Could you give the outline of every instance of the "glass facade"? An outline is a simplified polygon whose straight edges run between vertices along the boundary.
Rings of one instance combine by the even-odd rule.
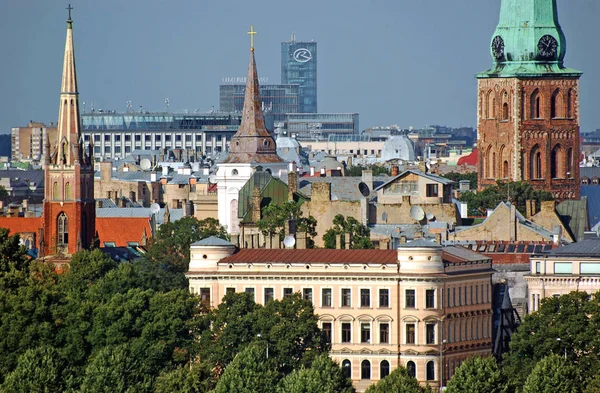
[[[299,85],[260,85],[260,91],[263,108],[263,112],[265,116],[265,125],[269,130],[273,130],[274,122],[284,122],[286,113],[297,113],[299,110]],[[245,90],[245,85],[241,84],[228,84],[224,85],[220,85],[220,112],[241,113],[243,109]]]
[[[282,84],[295,84],[299,85],[299,113],[317,113],[317,42],[305,42],[292,40],[281,44],[281,52],[282,74],[281,78]]]
[[[290,113],[286,115],[285,126],[289,133],[296,134],[297,139],[322,139],[326,140],[333,135],[359,135],[359,117],[358,113]]]

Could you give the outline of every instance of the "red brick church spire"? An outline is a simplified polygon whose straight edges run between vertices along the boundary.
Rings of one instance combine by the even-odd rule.
[[[265,123],[262,108],[262,103],[255,60],[254,43],[254,36],[255,32],[252,27],[249,33],[251,36],[250,63],[249,63],[241,125],[236,133],[232,138],[230,146],[230,153],[224,163],[273,163],[282,162],[282,159],[277,155],[275,141],[265,127]]]
[[[95,212],[92,156],[84,154],[83,143],[80,130],[80,117],[73,40],[73,34],[71,14],[71,7],[69,4],[69,17],[67,21],[67,29],[59,107],[58,138],[55,146],[50,146],[44,165],[45,177],[45,190],[43,224],[43,238],[42,256],[55,255],[68,256],[82,248],[89,248],[95,233]],[[50,143],[46,141],[47,148]]]

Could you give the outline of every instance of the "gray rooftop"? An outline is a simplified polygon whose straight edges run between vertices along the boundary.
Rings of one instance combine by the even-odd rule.
[[[192,244],[192,246],[204,246],[231,247],[236,247],[232,243],[228,241],[215,236],[212,236],[205,238]]]
[[[430,239],[423,238],[419,238],[412,241],[402,244],[399,245],[399,248],[441,248],[440,244],[439,244],[434,241]]]
[[[571,256],[576,257],[587,257],[600,258],[600,238],[593,238],[589,239],[586,239],[582,241],[570,244],[562,247],[556,248],[544,254],[546,256],[567,257]]]
[[[404,171],[397,176],[390,179],[385,183],[375,188],[375,192],[376,191],[384,187],[388,184],[396,180],[397,179],[401,178],[410,173],[417,175],[444,185],[449,185],[455,182],[444,177],[433,174],[422,172],[418,170],[410,169]]]
[[[305,195],[310,196],[311,194],[312,183],[321,182],[326,182],[331,184],[331,196],[333,201],[334,200],[357,201],[365,198],[357,186],[362,182],[362,177],[303,177],[299,179],[299,191]],[[387,176],[377,176],[373,178],[373,188],[375,189],[390,178]],[[368,198],[374,198],[376,195],[372,189]]]

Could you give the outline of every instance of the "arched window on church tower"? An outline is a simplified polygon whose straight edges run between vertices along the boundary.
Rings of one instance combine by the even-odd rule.
[[[573,116],[573,101],[574,97],[573,90],[569,89],[567,94],[566,111],[566,117],[568,118],[572,118]]]
[[[71,192],[71,186],[69,182],[68,181],[65,185],[65,195],[64,199],[66,200],[70,200],[72,199]]]
[[[59,187],[57,182],[54,182],[53,185],[53,196],[52,196],[54,200],[58,200],[59,198]]]
[[[563,166],[564,160],[564,152],[560,144],[557,144],[553,149],[551,155],[551,178],[565,178],[564,164]]]
[[[507,121],[509,120],[509,96],[508,94],[505,90],[502,94],[502,120]]]
[[[541,114],[542,114],[541,108],[542,108],[541,98],[539,90],[536,89],[532,94],[531,96],[530,105],[530,118],[533,119],[538,119],[542,118]]]
[[[491,150],[492,148],[491,144],[486,150],[485,157],[482,158],[484,163],[484,174],[485,178],[491,178],[492,176],[491,166],[492,164],[491,160],[492,152]]]
[[[491,162],[492,172],[492,178],[496,178],[497,176],[497,161],[496,152],[494,152],[492,156],[493,158]]]
[[[563,106],[564,102],[564,98],[560,90],[556,89],[553,94],[551,100],[551,117],[554,118],[563,118],[564,116]]]
[[[490,90],[487,95],[487,112],[486,114],[488,119],[494,119],[495,117],[495,102],[494,91]]]
[[[542,165],[541,152],[539,146],[535,145],[531,150],[530,155],[530,179],[538,179],[542,178]]]
[[[65,213],[60,213],[57,220],[57,239],[58,245],[68,245],[68,219]]]

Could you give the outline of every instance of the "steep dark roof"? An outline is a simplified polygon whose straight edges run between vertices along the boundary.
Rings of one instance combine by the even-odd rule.
[[[593,238],[589,239],[586,239],[582,241],[570,244],[562,247],[556,248],[542,255],[545,256],[554,256],[561,257],[565,256],[584,257],[592,257],[596,258],[600,257],[600,238]]]

